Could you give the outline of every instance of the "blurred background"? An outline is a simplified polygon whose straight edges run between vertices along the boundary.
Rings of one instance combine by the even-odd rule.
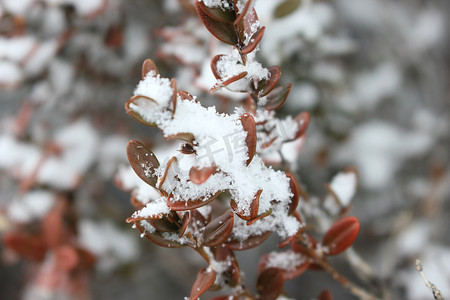
[[[148,57],[154,59],[164,77],[176,77],[179,90],[189,91],[205,105],[215,105],[222,111],[232,110],[246,97],[223,92],[217,97],[208,93],[215,80],[210,69],[210,58],[217,53],[228,53],[230,49],[211,36],[198,20],[191,0],[0,0],[0,299],[182,299],[188,295],[196,273],[203,265],[201,259],[188,249],[163,249],[144,239],[124,221],[135,211],[130,201],[131,192],[120,178],[128,167],[124,146],[131,138],[155,145],[164,143],[159,131],[134,122],[122,108],[141,78],[141,62]],[[352,165],[359,170],[358,190],[351,203],[351,213],[361,221],[361,231],[353,249],[366,263],[373,282],[362,282],[343,259],[337,258],[332,262],[348,276],[369,289],[373,285],[385,291],[386,299],[434,299],[415,269],[415,259],[421,258],[427,277],[450,299],[450,168],[449,29],[450,1],[428,0],[258,0],[255,8],[266,30],[257,55],[264,66],[279,65],[282,71],[281,82],[294,84],[291,93],[279,115],[294,115],[305,110],[313,117],[298,161],[292,161],[302,186],[312,198],[320,201],[328,195],[325,186],[339,172]],[[310,271],[284,285],[292,299],[313,299],[326,287],[338,299],[354,299],[327,274],[317,271]],[[249,289],[254,289],[260,254],[276,249],[277,237],[272,237],[259,248],[239,253],[238,257]]]

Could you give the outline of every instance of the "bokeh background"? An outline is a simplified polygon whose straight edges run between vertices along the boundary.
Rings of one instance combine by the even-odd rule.
[[[126,114],[123,107],[140,79],[142,60],[153,58],[164,76],[177,78],[179,89],[195,94],[204,105],[217,105],[221,111],[238,104],[243,96],[224,94],[218,98],[207,93],[214,81],[209,65],[213,53],[227,53],[229,49],[213,38],[202,26],[193,10],[191,0],[0,0],[0,236],[0,299],[182,299],[188,295],[197,271],[204,266],[190,249],[162,249],[143,239],[124,221],[135,210],[130,202],[130,193],[117,188],[118,176],[128,167],[124,148],[128,140],[136,138],[156,146],[163,141],[158,131],[138,124]],[[293,89],[280,114],[295,115],[302,111],[310,111],[312,119],[302,151],[294,166],[303,187],[318,202],[327,195],[325,184],[349,165],[359,169],[358,191],[352,201],[352,213],[363,225],[353,250],[370,266],[374,286],[385,290],[386,299],[433,299],[415,268],[415,260],[420,257],[429,280],[450,298],[450,167],[449,30],[450,2],[443,0],[316,0],[258,0],[256,6],[260,21],[266,28],[258,56],[264,66],[281,65],[283,82],[293,83]],[[354,299],[325,273],[310,271],[285,285],[293,299],[312,299],[324,288],[330,289],[336,299]],[[92,253],[96,259],[77,271],[77,279],[54,280],[50,271],[55,255],[70,255],[74,250]],[[275,249],[277,240],[273,237],[260,248],[238,254],[248,287],[253,290],[260,254]],[[344,260],[337,258],[334,262],[344,273],[365,287],[372,287],[359,279]],[[52,239],[50,228],[62,228],[63,239],[46,248],[39,239]]]

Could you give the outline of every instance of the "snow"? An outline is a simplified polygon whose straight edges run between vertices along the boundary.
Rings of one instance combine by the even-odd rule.
[[[230,6],[229,1],[225,0],[200,0],[200,2],[202,2],[208,7],[213,8],[218,7],[222,9],[228,8],[232,8],[232,6]]]
[[[18,66],[12,62],[8,61],[0,61],[0,86],[13,87],[19,83],[22,80],[23,76],[22,72]]]
[[[53,206],[55,202],[55,196],[50,192],[43,190],[36,190],[26,194],[21,197],[14,199],[8,206],[7,211],[8,217],[12,222],[27,223],[36,220],[43,219]]]
[[[0,37],[0,59],[3,59],[13,61],[17,63],[21,62],[29,55],[36,43],[34,38],[30,36],[24,36],[11,38]]]
[[[152,70],[145,76],[144,80],[141,80],[138,85],[134,92],[134,95],[139,95],[147,97],[156,101],[160,106],[164,107],[168,106],[170,100],[173,92],[173,90],[170,86],[170,81],[166,78],[161,78],[159,74],[157,76],[153,70]]]
[[[249,73],[245,77],[249,79],[251,78],[268,79],[269,73],[267,69],[262,67],[262,66],[259,62],[255,61],[255,56],[254,52],[247,55],[247,62],[245,65],[242,63],[241,58],[237,49],[234,49],[231,54],[227,55],[223,55],[217,63],[217,70],[222,80],[222,82],[245,71]]]
[[[158,126],[163,132],[165,136],[188,132],[193,134],[195,138],[194,148],[197,152],[197,156],[189,155],[177,155],[178,162],[171,166],[171,173],[166,180],[163,187],[167,191],[173,194],[173,201],[186,201],[190,199],[197,199],[214,194],[218,191],[229,190],[232,198],[236,201],[238,210],[245,215],[250,214],[250,205],[257,191],[263,190],[260,199],[258,214],[264,213],[271,208],[275,211],[269,216],[251,226],[244,226],[250,228],[254,228],[261,233],[276,228],[278,233],[283,237],[295,234],[301,226],[295,218],[287,216],[287,206],[290,201],[291,193],[286,175],[280,171],[276,171],[265,165],[259,156],[255,156],[249,166],[245,166],[248,156],[245,144],[246,133],[241,125],[239,113],[229,115],[225,114],[219,114],[214,107],[204,107],[198,102],[178,99],[176,113],[171,117],[168,110],[157,122]],[[214,164],[220,172],[213,175],[201,185],[197,185],[188,180],[189,176],[189,170],[194,166],[204,167]],[[145,88],[158,87],[162,84],[146,85],[141,82],[134,94],[137,95],[150,93]],[[137,107],[131,106],[132,110],[139,109],[139,113],[144,116],[154,117],[154,110],[148,111],[146,106],[140,107],[137,102]],[[168,109],[170,105],[167,101],[155,99],[160,105],[160,110]],[[167,165],[168,158],[159,158],[160,162],[163,161],[158,172],[162,174]],[[253,232],[246,230],[235,234],[243,239]],[[147,82],[168,82],[158,77],[151,81],[148,76],[142,81]],[[166,99],[173,93],[171,89],[163,89],[167,95],[161,96]],[[151,208],[141,216],[155,212]]]
[[[123,264],[132,262],[138,259],[139,251],[138,244],[131,231],[124,231],[120,230],[110,222],[107,221],[97,222],[87,219],[83,219],[78,223],[79,239],[81,245],[96,255],[98,260],[95,267],[99,270],[107,272]]]
[[[342,205],[345,207],[349,205],[352,199],[356,192],[357,182],[357,176],[355,172],[351,171],[345,172],[338,173],[332,180],[329,185],[330,188],[337,197]]]
[[[272,267],[287,271],[295,271],[296,267],[306,262],[306,258],[300,254],[290,250],[283,252],[272,252],[268,255],[268,259],[266,264],[266,268],[272,268]]]

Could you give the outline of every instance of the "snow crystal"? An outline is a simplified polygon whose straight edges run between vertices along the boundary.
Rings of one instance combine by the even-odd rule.
[[[229,3],[229,1],[225,0],[200,0],[200,2],[203,2],[206,6],[211,8],[218,7],[222,9],[228,8],[232,8]]]
[[[133,217],[137,218],[142,217],[158,218],[164,215],[169,213],[170,211],[166,203],[166,199],[164,198],[160,198],[155,201],[149,202],[145,207],[138,211],[133,214]]]
[[[219,74],[223,81],[224,81],[243,72],[248,72],[245,78],[251,78],[255,77],[261,79],[268,79],[269,73],[267,69],[262,67],[260,63],[254,60],[254,53],[249,54],[247,57],[248,60],[245,65],[242,62],[238,51],[235,48],[230,55],[223,55],[217,63],[217,70]]]

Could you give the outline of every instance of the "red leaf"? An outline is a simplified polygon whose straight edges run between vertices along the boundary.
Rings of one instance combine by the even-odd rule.
[[[179,235],[180,239],[184,234],[189,224],[190,218],[190,214],[189,212],[185,212],[183,216],[182,223],[182,225],[180,229]]]
[[[167,200],[167,204],[170,209],[176,211],[182,211],[195,209],[203,206],[208,204],[214,200],[221,192],[222,191],[217,191],[215,195],[202,197],[195,199],[191,199],[184,201],[174,201],[172,196],[169,196]]]
[[[225,55],[220,54],[213,57],[211,61],[211,69],[213,73],[213,74],[217,80],[221,80],[221,76],[220,75],[217,67],[217,63],[219,62],[221,58],[225,56]]]
[[[129,99],[125,104],[125,109],[128,114],[134,119],[140,123],[151,127],[155,127],[158,126],[154,123],[147,120],[144,116],[133,110],[130,106],[132,104],[139,106],[141,105],[145,105],[146,109],[150,109],[150,107],[154,108],[155,110],[158,109],[159,104],[154,100],[148,97],[140,95],[136,95]]]
[[[249,11],[250,6],[254,0],[247,0],[247,2],[239,15],[238,10],[237,1],[234,0],[234,5],[237,16],[236,20],[234,22],[235,25],[238,25],[243,22],[244,19]]]
[[[291,174],[287,173],[286,175],[289,179],[289,183],[291,192],[293,195],[291,198],[291,201],[289,205],[289,214],[293,214],[297,207],[299,202],[300,194],[299,189],[296,182],[294,178]]]
[[[178,160],[174,155],[168,162],[165,169],[164,173],[159,183],[158,189],[166,196],[170,193],[168,192],[172,190],[174,185],[173,181],[176,180],[175,177],[179,172]]]
[[[352,216],[348,216],[341,219],[334,223],[323,236],[322,243],[323,246],[328,248],[327,255],[336,255],[344,251],[353,244],[359,232],[360,224],[357,218]]]
[[[247,167],[248,166],[256,153],[257,138],[255,121],[254,120],[253,116],[247,113],[245,113],[241,115],[240,120],[242,124],[244,131],[248,132],[247,133],[247,136],[245,140],[248,150],[248,158],[246,162]]]
[[[174,222],[171,222],[166,216],[159,219],[152,219],[147,221],[157,230],[163,232],[177,232],[179,228]]]
[[[239,282],[240,277],[238,264],[233,251],[223,246],[219,246],[214,248],[213,248],[215,260],[219,262],[226,262],[228,266],[226,270],[222,274],[224,277],[226,284],[232,287],[236,286]]]
[[[259,300],[273,300],[277,299],[282,292],[283,288],[283,275],[281,270],[277,268],[269,268],[261,272],[257,280],[256,290],[259,294]]]
[[[273,210],[271,208],[265,212],[260,214],[261,215],[258,215],[254,218],[250,220],[249,219],[246,223],[247,226],[253,225],[252,224],[259,220],[268,216],[272,214]]]
[[[131,166],[135,173],[144,181],[148,184],[154,187],[156,186],[157,178],[155,174],[155,169],[159,167],[159,163],[157,159],[153,153],[146,146],[140,142],[136,140],[131,140],[127,145],[127,156]]]
[[[308,239],[311,245],[311,250],[305,245],[297,239],[293,239],[290,244],[292,250],[295,252],[302,254],[306,256],[309,256],[310,251],[316,249],[317,243],[317,242],[313,237],[308,235]]]
[[[28,235],[20,233],[7,233],[2,235],[2,242],[5,246],[9,248],[17,254],[31,260],[36,261],[43,261],[47,248],[44,241],[41,237]]]
[[[268,232],[263,233],[260,235],[256,235],[250,236],[246,239],[241,241],[237,239],[234,239],[232,235],[229,241],[225,243],[225,247],[226,247],[231,250],[244,250],[248,249],[253,248],[261,244],[269,237],[272,232],[268,230]]]
[[[179,91],[178,94],[182,100],[193,101],[194,99],[194,97],[189,93],[185,91]]]
[[[204,231],[202,235],[202,245],[209,247],[213,247],[217,246],[221,244],[227,240],[233,228],[234,216],[233,211],[227,211],[212,221],[206,226]]]
[[[215,283],[216,275],[215,271],[209,268],[202,268],[204,269],[200,270],[194,283],[190,294],[189,300],[194,300],[198,298]]]
[[[154,74],[159,74],[158,68],[156,66],[153,60],[149,59],[147,59],[143,62],[142,69],[142,79],[144,79],[147,74],[151,71],[153,71],[156,73]]]
[[[310,114],[307,112],[303,112],[296,116],[295,121],[297,122],[298,128],[295,137],[292,139],[290,140],[294,140],[298,138],[303,135],[306,131],[308,127],[310,120]]]
[[[190,143],[192,143],[195,139],[194,135],[192,133],[186,132],[182,132],[184,133],[179,133],[167,136],[166,138],[167,140],[174,139],[184,141]]]
[[[168,248],[178,248],[186,246],[187,245],[181,244],[173,239],[165,239],[161,233],[162,232],[156,231],[151,233],[145,230],[145,228],[141,226],[140,222],[136,222],[135,224],[138,231],[142,234],[149,240],[157,245]]]
[[[327,290],[325,290],[321,292],[317,298],[317,300],[333,300],[332,294]]]
[[[244,47],[241,50],[242,53],[247,54],[253,51],[262,39],[265,29],[265,27],[260,27],[253,35],[250,39],[249,43]]]
[[[195,7],[200,18],[207,30],[218,39],[227,44],[234,45],[238,43],[238,38],[235,31],[234,25],[230,23],[226,22],[221,22],[214,19],[204,12],[198,0],[195,0]]]
[[[280,108],[285,102],[290,92],[292,85],[290,84],[286,84],[273,89],[267,96],[267,102],[265,106],[265,109],[270,110],[276,110]]]
[[[211,18],[221,22],[233,23],[236,18],[236,16],[234,10],[225,8],[217,7],[208,7],[202,2],[198,2],[198,6],[202,9],[202,11],[206,14]]]
[[[72,246],[68,245],[62,245],[55,249],[55,251],[56,263],[59,268],[67,272],[69,272],[75,269],[79,263],[80,261],[77,251]]]
[[[176,111],[177,101],[177,86],[176,81],[175,79],[171,79],[170,86],[172,88],[173,92],[171,99],[172,103],[173,110],[172,114],[174,115]]]
[[[258,92],[259,97],[263,97],[270,93],[275,87],[277,83],[278,83],[281,76],[281,70],[279,66],[273,66],[268,69],[270,76],[267,80],[261,80],[258,84],[257,92]]]
[[[213,174],[217,172],[217,167],[213,165],[212,166],[200,168],[195,166],[190,169],[189,173],[189,177],[191,181],[195,184],[199,185],[203,183]]]
[[[210,93],[212,93],[217,90],[221,88],[221,87],[225,87],[243,78],[245,78],[246,75],[247,77],[248,72],[246,71],[243,72],[237,75],[233,76],[226,80],[222,82],[220,82],[215,85],[210,89]]]

